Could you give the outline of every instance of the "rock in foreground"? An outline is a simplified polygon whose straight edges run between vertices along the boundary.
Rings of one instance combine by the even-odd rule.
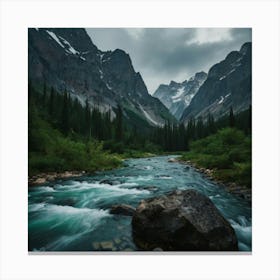
[[[225,219],[209,198],[194,190],[177,191],[162,196],[141,201],[134,214],[132,221],[133,239],[138,248],[144,250],[152,250],[155,248],[161,248],[166,251],[234,251],[238,250],[237,239],[234,231],[230,224]]]

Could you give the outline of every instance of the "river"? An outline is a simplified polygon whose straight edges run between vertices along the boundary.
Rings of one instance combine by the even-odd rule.
[[[28,197],[28,245],[29,251],[122,251],[132,251],[137,250],[133,242],[131,234],[131,217],[109,214],[110,205],[125,203],[136,207],[142,199],[160,195],[175,189],[196,189],[209,197],[227,220],[231,223],[236,233],[240,251],[251,251],[252,228],[251,223],[251,205],[246,201],[230,194],[221,187],[210,181],[202,174],[187,166],[178,162],[172,163],[167,160],[173,156],[162,156],[158,157],[133,159],[126,160],[122,168],[98,173],[93,176],[85,176],[69,180],[60,180],[39,186],[29,188]]]

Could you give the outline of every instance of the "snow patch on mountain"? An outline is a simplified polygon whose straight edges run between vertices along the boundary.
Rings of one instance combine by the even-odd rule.
[[[143,107],[139,104],[140,109],[141,109],[145,116],[147,120],[156,126],[160,126],[162,124],[160,124],[151,117],[148,113],[148,112],[145,111]]]
[[[183,81],[182,83],[178,83],[172,80],[169,85],[160,85],[153,95],[155,97],[159,99],[169,110],[175,117],[179,120],[182,114],[186,107],[188,107],[196,93],[200,87],[204,82],[206,80],[207,74],[203,72],[197,73],[188,80]]]
[[[60,42],[59,38],[57,37],[55,33],[48,30],[45,31],[52,37],[50,38],[52,38],[63,48],[65,49],[64,45]]]
[[[185,100],[184,101],[186,105],[186,106],[190,106],[189,105],[192,99],[195,95],[196,94],[191,94],[186,96],[185,95]]]
[[[67,40],[60,36],[57,36],[54,32],[47,30],[46,31],[52,39],[56,41],[66,52],[70,54],[79,55],[80,53],[79,51],[75,50],[72,46]],[[85,60],[87,60],[83,57],[80,57],[80,59]]]
[[[100,78],[103,79],[104,75],[103,76],[103,71],[100,69],[99,68]],[[107,85],[107,87],[108,87],[108,86]]]
[[[182,87],[177,90],[177,94],[173,96],[172,95],[173,102],[178,102],[182,96],[184,92],[184,88],[185,89],[183,85]]]
[[[219,101],[218,104],[222,104],[224,102],[224,98],[225,97],[221,96]]]
[[[79,54],[79,52],[73,48],[69,42],[60,36],[59,37],[63,42],[64,44],[68,46],[68,50],[67,51],[75,55],[78,54]]]
[[[227,98],[232,94],[230,93],[228,93],[228,94],[224,96],[220,96],[220,101],[219,99],[218,104],[222,104],[225,100]]]

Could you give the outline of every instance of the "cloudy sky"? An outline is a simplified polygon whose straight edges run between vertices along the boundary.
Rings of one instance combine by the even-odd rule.
[[[251,41],[251,29],[245,28],[170,28],[166,29],[150,28],[92,28],[87,30],[94,44],[102,51],[113,50],[117,48],[122,49],[130,55],[135,71],[140,72],[145,82],[150,93],[153,94],[159,85],[163,83],[168,84],[172,80],[177,82],[181,82],[193,76],[196,72],[203,71],[207,72],[212,65],[224,59],[227,54],[233,50],[239,50],[241,46],[244,42]]]

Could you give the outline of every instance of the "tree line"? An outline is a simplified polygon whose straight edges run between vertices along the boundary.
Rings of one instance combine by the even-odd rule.
[[[251,134],[251,107],[247,110],[237,115],[234,114],[231,107],[228,115],[216,121],[210,113],[205,121],[200,116],[198,119],[190,118],[186,126],[183,124],[173,124],[168,122],[162,127],[151,127],[148,133],[144,135],[141,129],[135,126],[131,127],[127,126],[124,118],[123,109],[119,104],[114,111],[115,115],[113,118],[110,110],[103,113],[99,111],[99,108],[93,106],[87,98],[83,106],[76,96],[71,96],[65,89],[63,94],[56,91],[53,87],[49,88],[44,84],[42,89],[35,88],[30,82],[28,90],[29,98],[29,132],[33,131],[32,124],[37,115],[38,115],[60,131],[65,137],[69,137],[74,140],[90,141],[95,139],[104,142],[104,148],[108,149],[114,152],[122,152],[127,148],[144,150],[185,151],[189,150],[189,143],[215,133],[220,129],[227,126],[234,127],[242,130],[247,134]],[[29,135],[29,149],[33,150],[40,144],[36,142],[36,135]]]
[[[233,112],[233,108],[231,107],[227,116],[225,116],[215,121],[213,115],[209,113],[206,120],[203,120],[202,117],[195,118],[191,117],[188,122],[186,126],[182,123],[178,125],[171,124],[168,122],[162,127],[156,127],[152,135],[152,141],[157,144],[161,146],[164,150],[169,151],[187,151],[189,148],[189,143],[193,141],[201,139],[213,134],[214,134],[219,130],[223,128],[228,127],[236,128],[243,131],[247,135],[251,134],[251,105],[247,110],[235,115]]]

